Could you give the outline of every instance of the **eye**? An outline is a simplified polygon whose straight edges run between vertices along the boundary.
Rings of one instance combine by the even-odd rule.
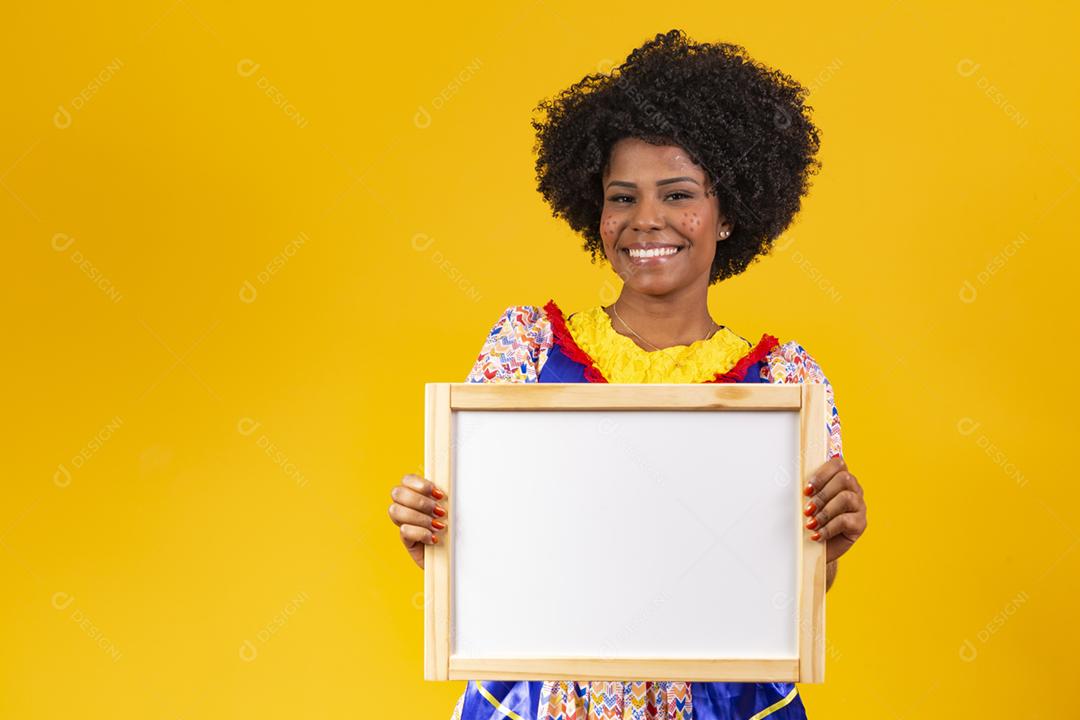
[[[668,194],[667,198],[671,198],[676,196],[680,196],[683,198],[691,198],[692,195],[682,191],[675,191]]]
[[[630,200],[634,199],[631,196],[623,194],[624,195],[616,195],[609,197],[609,201],[618,203],[623,199]]]

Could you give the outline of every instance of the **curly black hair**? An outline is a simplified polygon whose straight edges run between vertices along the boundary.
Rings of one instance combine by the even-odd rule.
[[[535,147],[538,189],[554,213],[584,237],[593,262],[605,256],[599,226],[603,204],[602,177],[615,141],[628,136],[651,143],[681,146],[702,169],[724,215],[733,225],[731,237],[719,243],[710,274],[709,285],[743,272],[759,255],[766,254],[800,209],[801,197],[808,191],[811,175],[818,171],[819,131],[810,120],[811,107],[804,104],[809,91],[789,76],[752,60],[742,46],[726,43],[694,43],[681,30],[673,29],[652,39],[630,53],[623,64],[606,73],[593,73],[535,108],[542,116],[531,121],[537,135]]]

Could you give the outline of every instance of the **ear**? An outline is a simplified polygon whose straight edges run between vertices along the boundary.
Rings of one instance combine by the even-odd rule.
[[[707,195],[712,196],[718,213],[717,235],[716,239],[718,242],[725,240],[730,236],[734,229],[733,225],[727,218],[719,206],[719,199],[713,191],[708,191]]]
[[[725,219],[725,220],[718,224],[718,233],[717,242],[722,241],[727,239],[731,234],[733,230],[733,225]]]

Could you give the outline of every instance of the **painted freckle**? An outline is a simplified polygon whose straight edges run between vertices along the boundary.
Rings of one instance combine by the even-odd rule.
[[[701,222],[699,216],[695,213],[688,213],[683,215],[683,227],[689,232],[693,232],[700,226]]]
[[[604,234],[609,235],[609,236],[614,234],[617,226],[618,220],[617,218],[610,218],[604,222],[603,227]]]

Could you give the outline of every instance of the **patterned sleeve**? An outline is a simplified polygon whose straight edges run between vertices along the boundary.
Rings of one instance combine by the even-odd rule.
[[[827,441],[829,458],[837,456],[843,457],[842,451],[841,424],[835,403],[833,387],[813,357],[800,345],[794,341],[789,341],[774,348],[766,357],[766,368],[761,375],[770,383],[800,383],[807,382],[824,384],[828,418],[827,423]]]
[[[542,308],[529,305],[509,306],[501,315],[490,331],[465,382],[537,382],[540,368],[553,341],[550,323]]]

